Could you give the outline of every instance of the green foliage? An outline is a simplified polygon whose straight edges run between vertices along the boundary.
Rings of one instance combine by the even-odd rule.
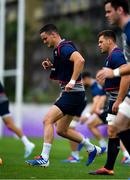
[[[48,88],[47,90],[42,91],[42,89],[37,89],[30,91],[32,90],[28,91],[28,92],[25,96],[24,98],[26,102],[34,102],[39,104],[42,103],[42,104],[47,103],[53,103],[57,98],[59,94],[58,91],[59,93],[59,88],[53,84],[51,82],[51,84]]]
[[[57,26],[59,27],[60,33],[60,34],[65,36],[66,37],[68,38],[66,39],[70,39],[78,43],[79,44],[83,44],[85,43],[86,45],[86,42],[89,43],[93,41],[94,40],[91,27],[86,25],[87,24],[82,25],[78,26],[80,25],[76,25],[74,26],[72,22],[73,21],[65,20],[63,21],[58,21]]]

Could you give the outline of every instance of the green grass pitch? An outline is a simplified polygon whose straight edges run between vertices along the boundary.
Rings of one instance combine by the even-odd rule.
[[[113,176],[95,176],[87,174],[90,170],[94,170],[104,165],[106,158],[106,154],[103,155],[96,158],[93,164],[92,164],[88,167],[85,166],[85,162],[87,157],[87,153],[83,150],[82,150],[80,155],[84,157],[84,159],[79,163],[63,163],[60,161],[64,159],[69,155],[70,149],[70,148],[67,140],[63,139],[55,139],[52,150],[51,149],[50,165],[48,168],[36,167],[32,167],[26,164],[25,165],[25,160],[23,157],[24,152],[24,148],[21,142],[18,140],[14,138],[10,137],[4,137],[0,139],[0,156],[3,160],[3,164],[0,168],[0,179],[126,179],[130,178],[130,166],[121,165],[120,160],[122,156],[120,154],[116,162],[115,169],[115,175]],[[31,138],[31,139],[36,145],[36,147],[29,159],[32,159],[35,155],[39,155],[41,151],[42,147],[42,139],[36,138]]]

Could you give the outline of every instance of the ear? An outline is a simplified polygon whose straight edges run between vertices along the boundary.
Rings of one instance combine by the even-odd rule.
[[[56,36],[56,32],[53,32],[51,33],[54,38]]]
[[[110,39],[108,39],[108,43],[110,44],[112,40]]]
[[[118,7],[117,10],[117,12],[119,15],[123,13],[124,11],[122,7]]]

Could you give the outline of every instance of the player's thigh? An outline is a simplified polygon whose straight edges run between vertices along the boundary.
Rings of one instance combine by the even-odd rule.
[[[57,131],[65,130],[63,131],[66,131],[67,130],[73,118],[73,116],[67,115],[65,115],[65,116],[58,120],[57,123],[57,127],[56,125]]]
[[[126,117],[128,117],[126,118],[130,120],[130,98],[128,97],[126,97],[123,102],[119,105],[119,109],[118,112],[122,114]]]
[[[10,113],[9,115],[2,117],[3,121],[6,125],[10,125],[11,126],[12,125],[13,127],[14,123],[14,122]]]
[[[113,123],[115,124],[113,125],[117,128],[118,132],[128,129],[130,126],[130,119],[123,114],[119,112],[118,112],[117,116]]]
[[[45,117],[44,118],[44,123],[55,123],[56,122],[64,116],[63,112],[55,105],[53,105],[49,110]]]
[[[102,121],[97,115],[97,119],[96,117],[93,121],[87,123],[87,125],[90,125],[91,127],[95,127],[104,123]]]

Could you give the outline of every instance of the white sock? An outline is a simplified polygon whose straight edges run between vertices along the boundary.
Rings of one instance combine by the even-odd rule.
[[[77,159],[79,159],[79,151],[73,151],[72,150],[71,155]]]
[[[123,154],[123,156],[128,157],[130,157],[128,152],[126,150],[122,152]]]
[[[95,147],[90,141],[87,137],[86,140],[84,137],[81,143],[83,143],[85,146],[88,152],[92,152],[93,151]]]
[[[21,137],[21,140],[25,146],[29,146],[27,145],[30,144],[30,142],[28,138],[24,135],[24,136]]]
[[[47,143],[43,143],[43,147],[41,155],[46,161],[49,159],[50,152],[52,144]]]
[[[106,141],[102,138],[103,139],[99,140],[99,143],[100,147],[107,147],[107,145]]]

